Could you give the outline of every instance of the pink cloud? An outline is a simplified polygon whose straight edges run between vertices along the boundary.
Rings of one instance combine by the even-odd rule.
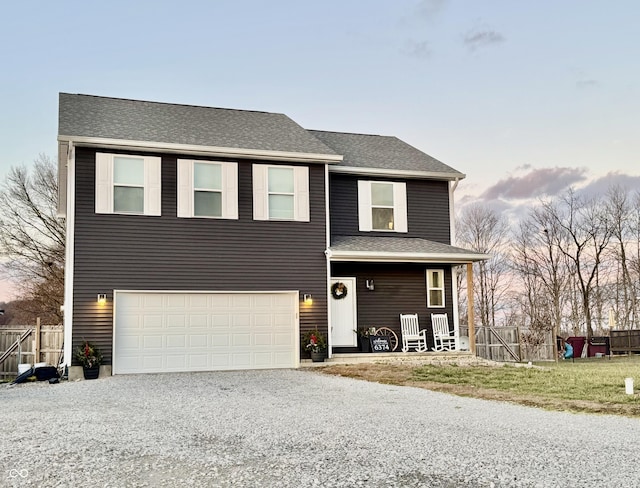
[[[560,193],[565,189],[575,184],[586,180],[587,168],[580,168],[557,167],[553,168],[546,168],[534,169],[521,176],[511,176],[505,179],[499,181],[494,185],[486,190],[480,197],[485,200],[491,200],[500,198],[508,200],[515,199],[525,199],[548,195],[552,196]]]

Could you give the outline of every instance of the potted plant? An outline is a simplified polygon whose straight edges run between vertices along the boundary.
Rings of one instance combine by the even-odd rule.
[[[85,340],[82,344],[75,349],[74,354],[74,359],[82,365],[84,377],[86,379],[96,379],[99,375],[99,368],[103,358],[99,349],[92,343]]]
[[[308,331],[303,334],[302,342],[302,346],[304,350],[309,352],[313,362],[322,362],[325,360],[327,347],[326,341],[326,337],[316,329],[317,330]]]
[[[358,345],[360,351],[366,353],[370,353],[370,344],[369,337],[375,335],[375,331],[376,331],[375,327],[370,327],[366,328],[358,328],[356,332],[357,333]]]

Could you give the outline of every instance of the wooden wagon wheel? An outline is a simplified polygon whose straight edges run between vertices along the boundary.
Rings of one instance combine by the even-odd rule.
[[[376,329],[375,336],[384,336],[389,338],[389,341],[392,351],[396,351],[398,344],[398,337],[395,332],[391,329],[387,327],[380,327]]]

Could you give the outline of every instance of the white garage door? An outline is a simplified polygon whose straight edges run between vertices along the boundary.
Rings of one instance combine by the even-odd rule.
[[[274,293],[185,293],[115,292],[114,349],[113,374],[192,371],[280,368],[298,367],[298,346],[297,293],[288,292]]]

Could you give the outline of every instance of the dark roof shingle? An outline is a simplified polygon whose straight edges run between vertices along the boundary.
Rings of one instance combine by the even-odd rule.
[[[341,166],[360,168],[372,168],[413,172],[440,173],[448,175],[457,175],[463,179],[463,174],[434,158],[399,139],[392,136],[369,135],[310,130],[309,132],[335,151],[344,156]]]
[[[404,254],[408,256],[419,255],[447,256],[448,258],[465,257],[471,260],[480,260],[486,258],[486,255],[470,250],[421,238],[397,237],[361,236],[333,236],[331,240],[330,251],[337,253],[343,252],[346,253],[391,253],[400,255]]]
[[[174,104],[74,94],[60,93],[59,106],[59,136],[88,137],[175,144],[208,146],[257,150],[332,155],[336,153],[284,114]]]

